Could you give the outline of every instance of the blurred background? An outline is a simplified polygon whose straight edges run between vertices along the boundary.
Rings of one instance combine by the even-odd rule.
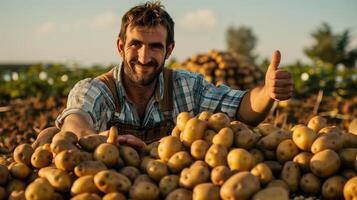
[[[295,83],[295,95],[290,101],[280,102],[275,105],[266,121],[288,128],[298,123],[305,123],[313,116],[318,114],[327,118],[330,124],[345,128],[357,114],[357,0],[318,0],[312,1],[254,0],[246,1],[228,0],[224,1],[204,0],[191,1],[185,0],[161,1],[175,21],[175,35],[176,47],[166,66],[176,69],[185,69],[203,74],[206,79],[214,84],[226,84],[237,89],[249,89],[262,83],[265,71],[270,62],[271,53],[278,48],[282,54],[281,68],[291,72]],[[90,0],[85,1],[69,0],[56,1],[52,0],[0,1],[0,151],[9,152],[18,143],[33,139],[39,131],[54,124],[54,120],[64,107],[68,93],[75,83],[83,78],[96,76],[121,63],[116,48],[116,41],[122,16],[129,8],[145,1],[104,0],[100,1]]]

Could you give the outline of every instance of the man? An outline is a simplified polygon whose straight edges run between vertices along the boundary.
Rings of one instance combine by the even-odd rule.
[[[117,125],[120,133],[119,142],[139,148],[145,147],[144,140],[148,142],[162,137],[171,129],[178,114],[185,111],[195,115],[205,110],[212,112],[224,112],[229,116],[250,125],[256,125],[263,121],[275,100],[285,100],[291,98],[293,85],[291,75],[287,72],[279,70],[280,54],[278,50],[273,53],[272,62],[267,71],[264,86],[255,88],[247,92],[232,89],[224,85],[216,87],[205,81],[201,75],[185,71],[172,71],[164,69],[165,60],[169,58],[175,46],[174,37],[174,23],[169,15],[158,2],[148,2],[142,5],[135,6],[123,16],[120,33],[117,42],[118,51],[123,60],[122,65],[116,67],[106,75],[92,79],[86,79],[78,82],[69,94],[67,107],[59,116],[56,121],[56,125],[64,131],[71,131],[80,137],[91,134],[96,134],[110,128],[111,125]]]

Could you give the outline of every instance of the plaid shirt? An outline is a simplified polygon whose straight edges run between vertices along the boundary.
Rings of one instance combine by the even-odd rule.
[[[121,65],[113,68],[113,73],[116,84],[119,100],[121,104],[121,109],[120,113],[115,111],[115,107],[114,98],[106,85],[102,82],[93,78],[89,78],[79,81],[69,93],[66,109],[56,118],[56,126],[60,128],[66,116],[73,113],[86,114],[90,116],[89,124],[97,131],[103,131],[107,129],[107,123],[114,120],[119,122],[136,126],[154,126],[164,120],[164,115],[160,112],[158,100],[163,97],[163,72],[159,77],[159,87],[156,87],[155,95],[151,99],[147,106],[144,120],[141,122],[132,103],[126,97],[125,90],[122,84],[120,73],[122,73]],[[199,74],[194,73],[182,70],[175,70],[173,74],[173,107],[172,118],[175,123],[178,113],[186,111],[195,116],[203,111],[218,112],[223,112],[233,119],[235,116],[245,91],[234,90],[225,85],[221,85],[217,87],[209,83]]]

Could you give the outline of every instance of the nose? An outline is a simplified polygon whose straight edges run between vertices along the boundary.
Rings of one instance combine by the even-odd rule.
[[[148,47],[145,45],[144,45],[139,49],[138,56],[138,61],[142,64],[146,64],[150,62],[151,60],[151,53],[149,47]]]

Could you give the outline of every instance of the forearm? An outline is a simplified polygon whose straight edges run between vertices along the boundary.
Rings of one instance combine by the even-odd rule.
[[[88,121],[90,120],[85,118],[85,116],[78,114],[69,114],[65,119],[63,124],[61,128],[62,131],[70,131],[76,134],[78,138],[85,136],[85,135],[96,134],[96,131],[93,129]]]
[[[238,116],[237,115],[238,120],[239,120],[249,125],[255,126],[262,122],[267,116],[274,102],[275,101],[271,98],[270,98],[268,93],[265,89],[264,87],[256,87],[244,95],[241,103],[239,107],[237,112]]]

